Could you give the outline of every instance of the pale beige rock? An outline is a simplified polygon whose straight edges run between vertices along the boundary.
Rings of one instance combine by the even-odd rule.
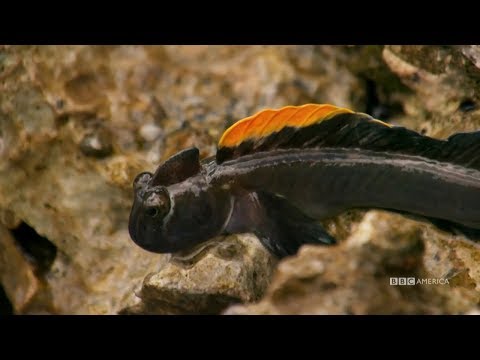
[[[480,46],[478,45],[466,45],[464,46],[459,46],[460,49],[463,55],[469,59],[479,70],[480,68]]]
[[[218,313],[232,303],[248,303],[259,300],[270,282],[270,278],[277,261],[260,243],[256,237],[250,234],[214,238],[198,255],[181,259],[174,257],[158,272],[150,275],[146,278],[138,295],[143,301],[140,305],[130,309],[126,309],[124,313],[171,314],[213,314]]]
[[[386,46],[383,51],[383,59],[390,69],[412,92],[408,97],[404,98],[403,108],[406,115],[401,124],[433,136],[443,138],[459,131],[476,131],[480,126],[480,114],[478,106],[470,110],[462,110],[463,101],[478,101],[480,93],[477,83],[480,78],[480,71],[465,54],[465,50],[452,47],[422,46],[403,46]]]
[[[10,298],[16,313],[21,313],[29,304],[38,291],[40,286],[39,282],[34,272],[34,268],[24,256],[7,229],[0,224],[0,281],[8,297]]]
[[[429,225],[406,219],[399,215],[376,211],[370,211],[349,238],[338,246],[334,247],[304,246],[297,255],[283,261],[279,265],[264,299],[257,304],[232,306],[223,313],[228,314],[440,314],[463,313],[471,310],[480,301],[480,291],[473,286],[478,280],[478,262],[474,261],[480,254],[479,248],[448,236],[435,230]],[[401,286],[390,285],[390,277],[414,277],[416,281],[424,279],[430,283]],[[450,264],[432,265],[432,260],[441,263],[445,261],[431,253],[436,251],[443,252],[446,257],[451,258]],[[465,277],[458,271],[453,271],[452,263],[463,261],[460,268],[469,275]]]

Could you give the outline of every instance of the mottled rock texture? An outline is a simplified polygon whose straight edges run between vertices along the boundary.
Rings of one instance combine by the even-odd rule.
[[[213,155],[218,138],[228,125],[263,108],[317,102],[349,107],[433,136],[445,137],[456,131],[480,129],[479,91],[480,49],[475,46],[0,46],[0,283],[15,313],[105,314],[126,313],[219,313],[232,303],[257,301],[267,288],[275,262],[252,237],[225,238],[225,248],[233,242],[243,249],[230,259],[218,255],[220,241],[186,267],[166,256],[147,253],[134,245],[128,237],[127,223],[131,199],[131,182],[138,171],[153,170],[162,161],[180,149],[194,145],[201,149],[201,156]],[[381,212],[353,212],[324,223],[342,242],[337,248],[305,247],[298,256],[281,262],[265,297],[258,305],[230,308],[227,313],[438,313],[475,312],[479,288],[478,248],[424,224]],[[421,276],[448,276],[451,280],[448,286],[391,287],[387,282],[390,274]]]
[[[125,314],[198,314],[217,314],[229,305],[237,303],[247,303],[259,300],[262,296],[270,281],[272,273],[277,261],[259,242],[256,236],[245,234],[213,239],[199,252],[193,252],[194,256],[182,257],[174,256],[160,271],[145,278],[142,288],[138,295],[142,300],[141,304],[125,310]]]
[[[225,314],[442,314],[461,313],[471,310],[480,301],[480,293],[478,271],[479,247],[439,234],[429,225],[424,225],[412,220],[407,220],[399,215],[375,211],[370,211],[365,217],[348,239],[333,249],[305,245],[297,255],[280,263],[265,297],[261,302],[251,305],[236,305],[229,308]],[[420,283],[410,286],[390,286],[390,277],[403,278],[415,278],[416,282],[430,279],[430,283]]]

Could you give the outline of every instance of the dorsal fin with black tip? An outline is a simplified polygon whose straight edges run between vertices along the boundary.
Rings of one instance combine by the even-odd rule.
[[[455,134],[445,140],[435,139],[402,127],[392,126],[363,113],[356,113],[350,110],[329,105],[308,104],[300,107],[289,106],[278,110],[266,110],[239,121],[226,130],[219,142],[216,159],[219,164],[227,160],[234,159],[244,155],[277,149],[300,148],[323,148],[330,147],[353,148],[420,156],[433,160],[450,163],[480,170],[480,132],[464,133]]]
[[[178,183],[198,173],[200,169],[199,150],[195,147],[186,149],[176,154],[171,157],[158,167],[151,180],[150,186],[156,186],[158,185],[167,186]]]
[[[289,106],[276,110],[269,109],[261,111],[254,115],[238,121],[225,131],[218,144],[217,163],[251,153],[279,148],[287,148],[310,147],[309,142],[320,135],[316,131],[317,125],[341,115],[356,114],[351,110],[327,104],[308,104],[301,106]],[[365,115],[374,122],[378,122],[388,127],[388,125]]]

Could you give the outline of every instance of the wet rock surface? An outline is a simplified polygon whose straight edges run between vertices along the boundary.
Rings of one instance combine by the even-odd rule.
[[[32,46],[0,46],[0,284],[15,313],[105,314],[134,313],[474,313],[478,300],[479,272],[477,247],[426,225],[383,212],[352,212],[323,223],[340,241],[339,247],[327,248],[306,246],[298,255],[276,264],[251,236],[224,239],[227,250],[232,242],[243,248],[229,259],[218,254],[223,245],[213,246],[185,268],[166,255],[149,254],[135,246],[128,237],[127,225],[131,202],[131,182],[139,171],[153,171],[160,162],[187,146],[198,146],[202,157],[212,155],[221,132],[232,123],[261,109],[308,103],[331,103],[370,113],[394,124],[403,125],[432,136],[446,137],[454,132],[480,129],[479,84],[479,46]],[[393,274],[423,277],[449,277],[450,285],[389,286],[388,279]],[[31,229],[31,241],[18,239],[21,227]],[[233,303],[257,302],[266,290],[265,298],[255,305],[236,305],[224,310]]]

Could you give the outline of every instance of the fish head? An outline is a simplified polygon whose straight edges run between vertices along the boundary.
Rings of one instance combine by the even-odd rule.
[[[158,253],[173,253],[193,247],[221,233],[233,208],[233,197],[223,189],[217,189],[209,184],[199,162],[197,148],[191,148],[175,155],[159,167],[155,173],[144,172],[137,175],[133,183],[134,198],[129,220],[129,233],[134,243],[148,251]]]

